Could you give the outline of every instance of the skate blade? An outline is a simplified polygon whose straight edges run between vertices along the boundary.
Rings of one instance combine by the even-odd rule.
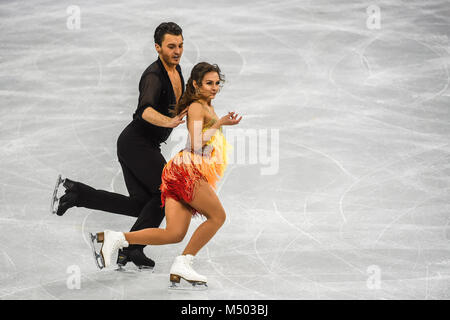
[[[97,235],[95,235],[91,233],[89,233],[91,247],[96,264],[96,265],[100,270],[106,267],[105,266],[104,260],[101,254],[98,253],[95,248],[95,243],[93,242],[97,240]]]
[[[154,267],[144,266],[140,266],[136,269],[140,272],[146,272],[153,273],[154,269]]]
[[[65,181],[61,178],[61,174],[59,174],[56,182],[51,201],[51,206],[50,210],[52,214],[56,214],[59,206],[59,200],[57,196],[57,192],[58,194],[59,186]]]
[[[136,271],[128,269],[123,266],[121,266],[119,265],[115,270],[116,272],[125,273],[132,274],[136,273]]]
[[[181,277],[177,277],[180,279],[175,279],[171,276],[170,284],[168,288],[169,290],[194,291],[203,291],[208,289],[207,283],[203,282],[189,281]]]
[[[126,267],[122,265],[117,264],[118,268],[114,270],[118,272],[129,273],[134,273],[138,272],[153,273],[154,271],[154,267],[143,266],[135,267]]]

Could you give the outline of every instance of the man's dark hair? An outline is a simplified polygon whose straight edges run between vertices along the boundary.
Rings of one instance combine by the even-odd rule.
[[[182,37],[182,29],[176,23],[172,22],[162,22],[156,29],[154,34],[154,38],[155,44],[162,45],[163,38],[165,34],[177,35],[181,35]]]

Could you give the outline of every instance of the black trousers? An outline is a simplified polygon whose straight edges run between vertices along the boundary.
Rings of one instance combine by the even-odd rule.
[[[79,193],[77,206],[129,216],[138,217],[130,231],[135,231],[147,228],[155,228],[159,227],[164,217],[164,208],[160,208],[161,204],[161,194],[159,188],[161,184],[161,177],[162,171],[166,162],[161,153],[160,145],[151,141],[147,138],[135,127],[132,122],[121,133],[117,141],[117,155],[121,165],[126,186],[128,190],[129,196],[101,190],[95,189],[85,184],[77,182],[77,186]],[[130,245],[129,249],[141,247],[146,247],[139,245]]]

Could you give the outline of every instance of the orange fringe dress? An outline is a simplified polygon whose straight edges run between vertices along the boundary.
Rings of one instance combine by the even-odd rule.
[[[197,182],[201,179],[207,182],[215,189],[217,183],[223,175],[228,162],[228,151],[231,147],[226,140],[224,136],[220,127],[205,145],[201,152],[195,152],[189,147],[190,141],[188,137],[187,147],[180,151],[164,166],[162,174],[162,184],[160,185],[162,208],[165,204],[165,199],[169,197],[179,201],[183,201],[187,204],[191,203],[194,193],[194,188]],[[213,118],[202,128],[202,134],[218,120]],[[191,211],[193,215],[200,213],[191,207]]]

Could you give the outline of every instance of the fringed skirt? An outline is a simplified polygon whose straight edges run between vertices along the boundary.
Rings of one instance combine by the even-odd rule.
[[[165,201],[167,197],[183,202],[188,205],[193,200],[196,184],[201,180],[208,182],[215,190],[218,180],[222,177],[227,164],[226,158],[221,151],[215,148],[205,148],[202,153],[196,153],[190,150],[185,149],[178,152],[165,166],[162,173],[162,183],[160,187],[162,207],[165,205]],[[191,206],[191,213],[195,216],[198,212]]]

